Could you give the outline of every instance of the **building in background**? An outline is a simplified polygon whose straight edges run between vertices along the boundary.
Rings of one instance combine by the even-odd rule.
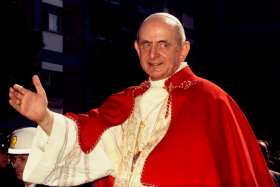
[[[1,69],[0,83],[1,85],[0,94],[1,98],[0,101],[1,105],[0,110],[0,131],[10,131],[21,126],[32,125],[34,124],[18,115],[9,105],[7,92],[9,87],[15,83],[18,83],[30,89],[34,90],[31,80],[32,75],[36,73],[40,76],[42,83],[46,90],[49,101],[49,107],[53,110],[63,114],[64,100],[64,93],[70,89],[74,91],[75,96],[75,90],[79,90],[78,86],[76,87],[75,81],[79,80],[80,72],[79,68],[82,38],[83,38],[81,31],[83,27],[78,27],[77,23],[81,25],[83,21],[77,18],[77,14],[81,12],[80,7],[72,4],[70,0],[64,5],[62,0],[16,0],[12,1],[4,1],[2,15],[5,40],[3,44],[4,48],[4,59],[8,59],[7,67]],[[78,102],[78,97],[67,100],[72,100]],[[72,31],[79,29],[76,33]]]
[[[63,111],[63,80],[64,65],[66,61],[64,54],[64,40],[62,23],[63,7],[63,0],[35,0],[34,13],[34,28],[37,30],[42,32],[42,37],[44,45],[41,51],[40,60],[41,67],[40,71],[40,75],[48,96],[49,103],[49,107],[53,110],[62,113]]]

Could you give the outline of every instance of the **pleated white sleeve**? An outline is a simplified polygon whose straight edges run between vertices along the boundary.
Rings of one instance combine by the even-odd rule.
[[[54,118],[52,131],[50,137],[38,126],[36,134],[34,138],[31,152],[29,155],[27,163],[25,167],[23,177],[25,181],[38,184],[43,184],[51,186],[71,186],[89,182],[112,174],[114,170],[114,161],[118,156],[118,151],[113,138],[110,134],[112,133],[104,133],[94,149],[88,154],[83,153],[79,146],[77,136],[77,128],[74,121],[60,114],[54,113]]]

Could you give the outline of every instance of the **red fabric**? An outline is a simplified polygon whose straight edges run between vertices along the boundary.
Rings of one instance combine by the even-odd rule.
[[[93,186],[96,187],[113,187],[114,185],[114,177],[110,176],[109,176],[102,178],[95,181],[94,180]]]
[[[214,84],[206,80],[195,76],[188,66],[176,74],[166,81],[166,86],[170,92],[172,112],[170,126],[166,135],[149,156],[145,164],[141,180],[143,184],[155,185],[161,187],[253,187],[270,187],[274,186],[273,182],[253,132],[246,118],[232,98]],[[89,113],[88,117],[80,116],[73,116],[78,121],[79,127],[80,143],[83,150],[88,152],[93,147],[103,131],[110,126],[119,124],[125,120],[132,112],[135,93],[142,94],[148,87],[130,88],[120,94],[112,96],[98,111],[100,113],[93,112],[94,114]],[[117,101],[118,105],[112,104]]]

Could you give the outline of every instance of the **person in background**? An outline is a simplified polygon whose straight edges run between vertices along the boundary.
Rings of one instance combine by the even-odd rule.
[[[15,173],[15,175],[17,179],[13,185],[17,187],[32,187],[36,185],[31,183],[25,182],[23,180],[23,173],[27,160],[29,154],[31,150],[32,141],[34,137],[36,132],[36,128],[32,127],[25,127],[23,128],[17,129],[11,133],[10,138],[10,144],[8,150],[8,152],[10,156],[10,161]]]
[[[45,185],[37,184],[26,182],[23,179],[23,172],[25,168],[28,157],[31,150],[32,142],[34,137],[36,133],[36,128],[32,127],[23,127],[25,128],[21,128],[17,129],[11,133],[9,143],[8,153],[10,158],[10,162],[12,166],[17,180],[15,180],[9,183],[9,187],[46,187]]]
[[[275,186],[273,182],[254,134],[245,116],[235,101],[224,91],[213,83],[195,75],[188,64],[184,61],[190,49],[190,44],[185,35],[183,26],[177,18],[167,13],[155,13],[146,18],[140,26],[134,46],[139,57],[143,71],[148,75],[148,80],[139,85],[127,88],[121,92],[112,95],[98,108],[90,110],[87,114],[79,114],[67,113],[65,116],[51,111],[48,107],[47,96],[38,76],[32,77],[36,89],[35,93],[17,84],[10,88],[9,97],[11,106],[25,117],[38,123],[38,131],[24,173],[24,178],[28,181],[53,185],[60,185],[79,184],[92,181],[98,186],[133,187],[155,186],[160,187],[270,187]]]

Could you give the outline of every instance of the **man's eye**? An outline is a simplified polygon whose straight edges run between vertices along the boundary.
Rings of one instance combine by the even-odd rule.
[[[26,161],[28,159],[24,157],[21,157],[20,160],[22,161]]]
[[[145,48],[149,48],[151,44],[149,43],[143,43],[142,47],[145,49]]]
[[[168,43],[164,42],[160,42],[159,45],[159,46],[163,48],[167,48],[168,47]]]

